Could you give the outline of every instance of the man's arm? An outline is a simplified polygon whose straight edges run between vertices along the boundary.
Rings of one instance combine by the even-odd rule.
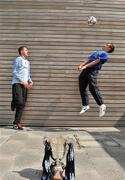
[[[33,85],[33,82],[30,76],[30,64],[29,62],[28,72],[29,70],[28,81],[28,89],[32,89]]]
[[[91,67],[99,63],[100,61],[100,59],[97,59],[89,63],[84,65],[85,66],[82,66],[81,70]]]
[[[13,68],[13,76],[16,77],[20,82],[21,80],[21,75],[19,71],[19,67],[21,66],[21,62],[18,58],[14,61]]]
[[[84,60],[84,62],[79,65],[78,70],[82,70],[82,67],[86,65],[88,62],[88,60]]]
[[[33,87],[33,82],[30,76],[29,75],[28,84],[28,89],[32,89]]]

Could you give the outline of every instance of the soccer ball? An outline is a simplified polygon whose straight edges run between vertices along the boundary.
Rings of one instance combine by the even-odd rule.
[[[94,25],[98,22],[97,21],[96,17],[92,16],[91,15],[88,19],[88,25]]]

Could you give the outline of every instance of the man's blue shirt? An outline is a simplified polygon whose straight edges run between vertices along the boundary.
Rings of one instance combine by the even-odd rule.
[[[28,83],[32,83],[32,81],[30,75],[30,64],[28,60],[24,59],[20,56],[16,58],[13,65],[13,73],[12,71],[13,75],[12,80],[12,84],[19,83],[22,81],[20,80],[24,80],[28,82]]]
[[[89,62],[87,63],[91,63],[91,62],[96,60],[99,59],[100,60],[99,63],[91,67],[97,70],[100,70],[102,66],[109,58],[109,54],[106,52],[102,50],[99,50],[91,54],[88,58]]]

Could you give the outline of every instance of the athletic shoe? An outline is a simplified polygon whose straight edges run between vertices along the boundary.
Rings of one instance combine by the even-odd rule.
[[[99,106],[99,117],[101,117],[105,115],[106,109],[106,105],[105,104],[101,104],[103,105]]]
[[[88,104],[87,106],[83,106],[80,112],[80,114],[84,113],[91,108],[90,107]]]
[[[13,129],[19,130],[18,129],[18,128],[16,124],[13,125]]]

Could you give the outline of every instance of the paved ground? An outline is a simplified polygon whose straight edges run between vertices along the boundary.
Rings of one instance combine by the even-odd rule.
[[[86,128],[80,129],[74,128],[64,129],[66,128],[61,129],[55,128],[28,128],[23,131],[14,130],[10,127],[1,127],[0,130],[0,180],[27,180],[25,179],[34,180],[40,180],[41,177],[42,167],[41,165],[43,156],[44,149],[43,142],[43,137],[47,136],[55,138],[63,136],[64,138],[71,137],[74,139],[75,149],[75,156],[76,162],[75,160],[76,170],[76,180],[125,180],[125,128]]]

